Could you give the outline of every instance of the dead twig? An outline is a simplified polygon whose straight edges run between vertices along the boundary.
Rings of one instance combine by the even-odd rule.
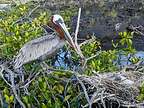
[[[35,81],[35,78],[42,72],[37,72],[35,76],[31,79],[27,79],[28,82],[24,85],[19,88],[24,88],[30,84],[34,79]]]
[[[105,102],[103,96],[105,90],[103,90],[100,97],[103,107],[106,108]]]
[[[85,86],[81,80],[76,76],[78,75],[75,75],[83,90],[85,95],[85,97],[89,105],[89,108],[91,108],[91,104],[89,96],[87,92],[87,90]]]
[[[0,65],[1,68],[0,75],[5,82],[5,83],[11,87],[13,86],[5,79],[3,74],[4,68],[4,66],[2,65]]]
[[[38,9],[40,6],[40,4],[38,5],[29,12],[28,17],[30,17],[34,11]]]
[[[7,71],[10,75],[11,87],[16,99],[23,108],[27,108],[26,107],[22,101],[21,100],[18,94],[17,93],[16,86],[14,82],[15,82],[14,76],[14,72],[13,72],[9,69],[6,67],[4,67],[4,70]]]
[[[3,104],[3,99],[1,94],[0,92],[0,96],[1,106],[3,108],[4,102]]]
[[[79,28],[80,20],[81,12],[81,8],[79,8],[78,17],[77,24],[75,32],[75,44],[77,49],[80,56],[80,57],[84,59],[84,57],[81,50],[79,45],[78,44],[77,39]]]
[[[110,94],[102,97],[103,99],[113,97],[116,95],[114,94]],[[96,99],[92,102],[92,104],[97,102],[101,100],[101,97],[100,97]],[[86,108],[90,105],[87,104],[82,107],[85,108]]]
[[[132,24],[131,27],[133,31],[134,32],[143,36],[144,36],[144,33],[137,29],[142,28],[144,29],[144,27],[140,25],[141,26],[134,27]]]
[[[98,56],[101,52],[100,50],[99,52],[96,52],[98,53],[90,57],[85,59],[83,66],[84,69],[88,61]]]
[[[121,104],[122,107],[131,108],[143,108],[144,104],[144,101],[143,103],[133,104],[129,103],[131,104]]]
[[[93,39],[86,40],[78,45],[80,46],[81,47],[84,45],[91,43],[95,41],[95,38],[91,38]]]

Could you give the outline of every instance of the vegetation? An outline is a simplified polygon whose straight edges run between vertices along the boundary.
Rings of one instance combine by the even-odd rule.
[[[6,13],[5,12],[1,12],[2,21],[1,19],[0,24],[0,29],[1,27],[0,37],[1,42],[0,52],[0,56],[5,58],[10,59],[15,55],[24,44],[30,40],[31,40],[39,36],[44,32],[42,28],[39,26],[42,24],[46,24],[48,18],[45,16],[48,16],[46,12],[41,13],[40,12],[39,17],[31,19],[28,17],[29,13],[29,6],[25,5],[21,5],[19,6],[13,8],[13,9]]]
[[[143,101],[144,99],[144,81],[141,85],[140,90],[140,95],[136,98],[140,101]]]
[[[87,103],[87,101],[84,94],[81,90],[81,86],[76,82],[75,74],[69,70],[65,70],[57,69],[52,73],[50,74],[46,72],[40,67],[38,63],[30,63],[24,67],[25,68],[25,75],[26,81],[32,80],[28,86],[24,86],[26,82],[21,82],[19,78],[15,78],[16,82],[19,86],[18,90],[20,94],[21,99],[27,108],[35,107],[46,108],[65,108],[70,107],[75,108]],[[47,24],[49,17],[50,19],[51,12],[47,11],[43,11],[39,10],[36,14],[31,13],[31,5],[25,4],[27,5],[23,5],[15,6],[8,12],[0,12],[1,17],[0,24],[0,57],[8,60],[12,60],[18,52],[23,45],[27,42],[33,39],[43,35],[45,33],[41,26],[43,24]],[[92,76],[97,73],[114,72],[119,70],[119,54],[126,56],[131,64],[137,63],[140,60],[134,55],[136,51],[133,47],[132,42],[133,36],[133,32],[126,31],[119,33],[120,41],[116,42],[112,41],[113,49],[109,50],[101,50],[101,45],[100,40],[96,39],[92,42],[82,46],[81,49],[83,53],[86,58],[92,57],[98,53],[98,55],[88,60],[84,70],[83,71],[82,75]],[[1,77],[0,82],[0,97],[2,94],[3,99],[0,99],[4,104],[2,106],[11,108],[15,105],[19,105],[17,101],[11,88],[5,83]],[[60,12],[68,24],[70,25],[71,16],[75,15],[78,9],[70,8]],[[81,67],[79,60],[79,58],[73,50],[70,50],[71,54],[72,61],[77,64]],[[141,89],[141,93],[137,100],[144,100],[144,86],[142,85]],[[69,65],[75,65],[74,63]],[[38,75],[34,78],[32,77]],[[45,61],[48,62],[48,60]]]

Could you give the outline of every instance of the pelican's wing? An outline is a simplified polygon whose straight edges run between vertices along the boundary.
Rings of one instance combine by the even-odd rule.
[[[19,53],[16,57],[16,58],[14,62],[14,67],[17,68],[21,67],[24,64],[37,59],[44,56],[48,56],[54,53],[55,51],[56,53],[56,50],[60,48],[64,45],[64,41],[60,39],[60,38],[56,36],[51,36],[51,35],[49,36],[44,36],[31,41],[26,44],[20,49]]]

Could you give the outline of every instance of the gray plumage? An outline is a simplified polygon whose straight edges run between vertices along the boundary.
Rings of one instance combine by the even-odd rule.
[[[22,65],[34,60],[39,59],[46,59],[44,58],[52,56],[55,52],[56,54],[57,50],[63,47],[65,43],[65,41],[59,38],[57,35],[53,34],[54,35],[49,35],[43,36],[41,37],[28,42],[29,43],[27,43],[20,49],[19,53],[16,57],[14,63],[14,65],[15,69],[20,68]]]

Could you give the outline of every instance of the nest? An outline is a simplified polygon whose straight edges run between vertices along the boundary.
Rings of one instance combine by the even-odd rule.
[[[139,89],[141,85],[144,80],[144,66],[132,66],[125,68],[118,72],[110,72],[99,74],[98,73],[92,76],[81,75],[77,73],[72,71],[72,72],[76,77],[78,79],[73,81],[77,81],[80,85],[83,92],[87,101],[88,102],[84,105],[80,105],[84,108],[88,108],[86,107],[92,108],[94,104],[99,104],[103,107],[101,108],[107,108],[107,105],[111,103],[116,103],[117,107],[116,107],[113,105],[112,105],[109,107],[116,108],[122,106],[127,107],[139,107],[143,108],[144,104],[144,103],[140,103],[137,99],[137,95],[138,97],[140,93],[140,89]],[[1,76],[8,85],[12,87],[10,88],[14,88],[13,91],[14,91],[16,86],[15,87],[14,81],[14,77],[16,77],[15,73],[13,73],[9,68],[8,70],[7,66],[1,65]],[[32,76],[31,80],[27,82],[24,86],[17,86],[18,87],[22,87],[26,86],[30,84],[33,79],[34,81],[36,76],[37,78],[40,73],[39,71],[34,77]],[[48,72],[44,72],[48,75],[52,72],[58,71],[54,69],[48,69]],[[11,76],[11,78],[6,78],[5,80],[5,71],[8,75],[6,76]],[[9,81],[7,81],[7,79],[12,79]],[[20,100],[19,97],[17,100],[21,101]],[[66,71],[61,71],[64,72],[68,72]],[[68,80],[67,78],[66,82]],[[100,108],[99,105],[98,108]],[[16,93],[15,96],[17,95]]]
[[[144,80],[144,73],[137,70],[131,70],[125,71],[128,69],[126,69],[119,72],[112,73],[112,72],[101,74],[97,74],[93,76],[81,76],[80,75],[79,80],[81,80],[85,86],[85,95],[89,95],[87,96],[92,98],[87,99],[89,104],[85,105],[85,107],[87,107],[91,104],[92,104],[96,103],[100,101],[103,105],[103,108],[105,105],[105,108],[106,108],[105,103],[104,103],[107,99],[113,101],[117,102],[120,105],[118,106],[132,107],[136,107],[143,106],[144,104],[144,103],[142,104],[137,101],[137,96],[139,95],[140,91],[140,89],[139,88]]]

